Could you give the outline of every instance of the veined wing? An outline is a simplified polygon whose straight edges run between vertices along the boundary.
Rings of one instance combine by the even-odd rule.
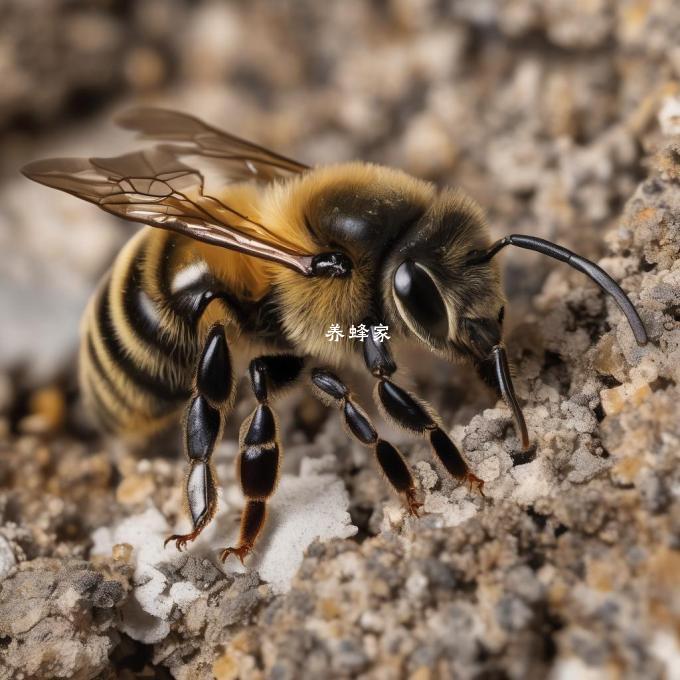
[[[303,172],[310,167],[255,144],[215,128],[190,115],[175,111],[159,108],[136,108],[124,113],[117,118],[118,125],[139,132],[142,138],[175,143],[165,148],[178,156],[196,155],[212,159],[217,163],[226,177],[234,181],[253,179],[265,182]]]
[[[25,166],[22,171],[29,178],[46,185],[70,193],[120,217],[177,232],[201,241],[279,263],[307,275],[311,275],[313,254],[297,252],[263,225],[236,210],[218,198],[207,193],[202,173],[179,160],[173,150],[161,146],[110,158],[61,158],[38,161]]]

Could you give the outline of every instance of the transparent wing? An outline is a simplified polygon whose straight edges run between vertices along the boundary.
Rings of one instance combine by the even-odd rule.
[[[177,232],[198,240],[280,263],[307,275],[311,272],[312,255],[296,251],[265,227],[206,192],[204,178],[201,172],[181,162],[172,150],[163,146],[110,158],[66,158],[37,161],[24,167],[22,171],[28,178],[86,200],[119,217]]]
[[[225,176],[234,181],[249,179],[269,181],[308,170],[308,166],[210,126],[193,116],[175,111],[157,108],[137,108],[126,112],[117,118],[118,125],[139,132],[142,138],[176,143],[165,148],[178,156],[189,155],[197,155],[213,159],[218,163]]]

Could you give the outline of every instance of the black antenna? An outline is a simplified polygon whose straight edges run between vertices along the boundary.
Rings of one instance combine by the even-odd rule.
[[[638,345],[643,346],[648,342],[647,334],[643,323],[631,301],[618,284],[599,266],[563,247],[543,239],[531,236],[516,234],[512,234],[501,239],[485,250],[470,252],[466,264],[480,264],[488,261],[506,246],[511,245],[526,249],[533,250],[566,263],[575,269],[585,274],[598,285],[604,291],[612,296],[627,319]]]

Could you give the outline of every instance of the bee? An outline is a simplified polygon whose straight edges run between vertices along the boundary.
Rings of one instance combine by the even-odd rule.
[[[442,189],[393,168],[358,161],[313,168],[210,126],[189,115],[165,109],[143,108],[124,113],[117,122],[155,143],[146,149],[111,158],[38,160],[22,169],[27,177],[90,202],[119,217],[146,225],[124,246],[88,304],[81,327],[79,378],[84,400],[103,428],[120,435],[148,437],[183,419],[183,446],[189,462],[184,491],[193,531],[167,538],[180,550],[201,533],[216,513],[217,481],[211,457],[234,403],[239,361],[246,361],[256,407],[240,426],[237,472],[245,498],[238,543],[221,551],[223,561],[232,553],[242,560],[251,552],[265,523],[267,503],[277,485],[282,449],[273,401],[286,388],[305,381],[323,402],[339,409],[348,435],[372,450],[382,473],[413,515],[419,508],[413,477],[403,455],[380,434],[337,371],[345,363],[359,361],[375,378],[374,397],[381,413],[398,426],[426,439],[433,453],[451,476],[482,491],[483,481],[475,475],[432,407],[394,381],[397,368],[388,340],[424,345],[445,361],[468,360],[507,403],[523,450],[531,447],[526,425],[514,390],[503,339],[504,297],[496,254],[508,245],[528,249],[562,261],[587,275],[617,302],[640,346],[647,342],[645,327],[627,295],[599,266],[556,244],[532,236],[512,234],[492,243],[483,209],[460,189]],[[328,342],[329,320],[344,328],[363,324],[368,333],[359,343],[344,337]],[[382,339],[375,329],[388,326],[390,334]]]

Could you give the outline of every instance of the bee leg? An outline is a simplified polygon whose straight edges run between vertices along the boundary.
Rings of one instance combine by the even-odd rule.
[[[370,332],[364,343],[364,360],[367,367],[378,380],[374,397],[380,409],[394,422],[402,428],[428,438],[433,452],[449,473],[455,478],[468,483],[470,487],[474,486],[483,494],[484,481],[474,475],[459,450],[441,426],[440,419],[428,404],[405,390],[389,379],[397,368],[386,341],[377,342],[373,330],[376,323],[368,318],[363,323],[370,328]]]
[[[349,433],[363,445],[373,448],[377,461],[386,477],[396,492],[404,495],[409,512],[416,517],[422,504],[417,501],[413,479],[407,464],[398,450],[386,440],[379,438],[373,425],[365,413],[356,403],[345,384],[335,374],[323,369],[317,368],[312,371],[312,382],[318,398],[341,409],[346,427]]]
[[[230,355],[223,326],[215,323],[210,329],[197,367],[192,398],[188,406],[184,422],[184,445],[189,464],[185,490],[187,503],[194,530],[187,534],[174,534],[166,539],[165,544],[174,540],[179,551],[189,542],[193,541],[209,523],[215,514],[217,499],[215,476],[210,460],[214,449],[221,436],[225,417],[233,404],[235,389]]]
[[[439,419],[427,403],[419,399],[387,378],[381,377],[375,389],[375,398],[382,411],[392,420],[402,428],[428,438],[433,451],[441,463],[452,476],[473,486],[482,492],[484,482],[471,472],[467,463],[456,446],[440,425]]]
[[[496,391],[497,395],[502,398],[512,413],[516,432],[525,453],[531,448],[531,442],[523,413],[515,393],[505,347],[501,341],[501,325],[505,314],[502,307],[496,322],[490,319],[475,319],[467,318],[463,319],[470,341],[470,357],[479,375],[484,382]]]
[[[240,535],[237,546],[224,549],[220,556],[223,562],[232,553],[242,561],[251,551],[265,523],[267,511],[266,501],[273,493],[277,485],[282,448],[279,439],[277,419],[269,404],[269,398],[282,389],[294,383],[304,366],[304,359],[291,355],[273,355],[260,357],[251,361],[249,369],[251,384],[258,405],[243,423],[240,430],[240,453],[238,461],[238,472],[243,492],[247,500],[241,519]]]
[[[501,343],[492,347],[489,359],[483,362],[477,362],[478,373],[486,383],[491,385],[502,398],[512,413],[516,432],[525,453],[531,448],[531,443],[523,413],[515,393],[505,348]],[[493,372],[493,379],[490,374],[489,365],[491,365]]]

